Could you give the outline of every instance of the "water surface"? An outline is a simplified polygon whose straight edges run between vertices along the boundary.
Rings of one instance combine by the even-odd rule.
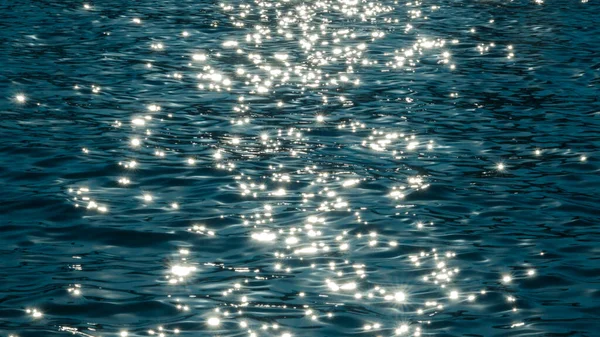
[[[0,4],[0,224],[0,336],[320,336],[600,336],[599,172],[600,120],[600,6],[597,1],[432,1],[412,2],[345,0],[167,1],[105,1],[92,2],[52,1],[5,1]]]

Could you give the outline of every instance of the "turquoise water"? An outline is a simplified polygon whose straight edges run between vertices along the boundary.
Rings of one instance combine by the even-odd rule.
[[[92,2],[0,1],[0,257],[0,336],[294,336],[600,336],[599,192],[600,102],[600,4],[596,1],[297,1],[106,1]]]

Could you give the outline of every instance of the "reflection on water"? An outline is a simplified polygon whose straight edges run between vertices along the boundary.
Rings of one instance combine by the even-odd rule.
[[[471,336],[592,335],[599,330],[598,282],[598,179],[600,51],[597,3],[584,1],[458,1],[416,2],[341,0],[299,1],[295,0],[116,2],[111,0],[91,3],[19,2],[0,4],[3,71],[0,80],[3,96],[0,176],[4,186],[1,205],[3,272],[0,308],[2,336],[327,336]]]

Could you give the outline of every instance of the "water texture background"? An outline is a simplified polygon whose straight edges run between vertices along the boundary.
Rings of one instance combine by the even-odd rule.
[[[0,3],[0,336],[251,336],[600,336],[599,166],[600,128],[600,5],[599,1],[364,1],[360,0],[152,1],[4,1]]]

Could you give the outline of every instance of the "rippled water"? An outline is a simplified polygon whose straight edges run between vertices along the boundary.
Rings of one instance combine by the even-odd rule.
[[[14,1],[0,4],[0,147],[1,215],[0,336],[336,336],[600,336],[599,166],[600,128],[600,4],[596,1],[434,1],[412,2],[350,0],[160,1]]]

